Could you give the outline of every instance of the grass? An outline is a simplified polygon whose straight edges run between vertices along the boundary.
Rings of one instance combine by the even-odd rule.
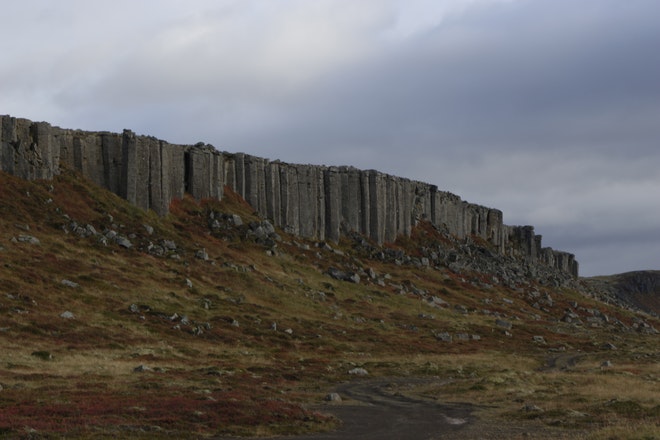
[[[598,302],[577,292],[532,285],[511,289],[489,283],[487,276],[395,264],[370,257],[346,239],[332,246],[343,254],[316,247],[316,243],[283,234],[275,256],[266,255],[266,248],[244,237],[249,222],[258,220],[245,202],[229,191],[223,201],[183,199],[173,202],[170,215],[162,218],[136,208],[67,171],[52,182],[26,182],[0,173],[0,348],[4,354],[0,371],[0,437],[43,436],[75,438],[138,438],[209,437],[223,435],[276,435],[327,430],[337,425],[334,419],[311,410],[335,384],[351,379],[346,372],[356,366],[366,368],[372,377],[406,376],[438,377],[436,384],[411,387],[401,391],[429,399],[474,403],[482,420],[494,425],[534,426],[539,437],[558,434],[580,438],[658,438],[660,381],[657,335],[646,335],[612,325],[576,327],[559,321],[565,309],[578,301],[583,318],[596,308],[631,328],[633,318],[641,317],[659,329],[658,320]],[[71,221],[131,237],[131,250],[66,231]],[[389,246],[415,256],[428,240],[447,241],[423,223],[413,236]],[[211,233],[206,217],[210,211],[239,214],[247,225]],[[331,265],[345,271],[374,270],[377,280],[362,275],[360,284],[337,281],[324,274]],[[534,308],[528,294],[534,290],[551,295],[555,304],[546,311]],[[178,248],[160,257],[148,254],[149,245],[172,240]],[[446,301],[448,306],[432,307],[415,291],[425,291]],[[41,244],[14,243],[11,239],[21,234],[34,235]],[[509,335],[495,325],[497,315],[513,324]],[[205,247],[211,261],[196,259],[195,252]],[[437,340],[439,332],[453,335],[452,343]],[[459,340],[458,334],[479,335],[479,340]],[[79,289],[63,286],[62,278],[80,284]],[[617,350],[602,350],[605,342],[615,343]],[[542,411],[524,411],[526,405],[537,405]],[[63,311],[73,312],[75,319],[61,318]],[[145,232],[144,223],[154,228],[153,236]],[[545,345],[534,341],[534,336],[543,336]],[[600,366],[608,359],[612,367]]]

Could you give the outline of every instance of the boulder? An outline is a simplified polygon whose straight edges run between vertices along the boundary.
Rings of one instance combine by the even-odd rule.
[[[80,286],[78,283],[71,281],[67,279],[63,279],[61,282],[61,284],[67,287],[74,288],[79,288]]]
[[[435,335],[436,339],[440,341],[445,342],[451,343],[453,340],[452,336],[447,332],[443,332],[439,333],[436,333]]]
[[[131,249],[133,245],[128,238],[121,236],[116,236],[115,241],[118,245],[127,249]]]
[[[342,402],[342,398],[341,397],[338,393],[334,392],[333,392],[326,395],[324,400],[325,400],[329,402]]]
[[[139,373],[144,372],[148,372],[153,371],[153,369],[145,365],[139,365],[139,366],[134,368],[133,371],[134,372]]]
[[[40,244],[40,240],[33,236],[29,235],[19,235],[17,239],[18,242],[30,244],[34,245],[38,245]]]

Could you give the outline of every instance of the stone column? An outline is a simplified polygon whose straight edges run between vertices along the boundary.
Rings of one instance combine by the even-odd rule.
[[[336,167],[330,167],[323,171],[324,180],[325,200],[325,235],[327,239],[335,242],[339,241],[341,228],[343,201],[340,169]]]

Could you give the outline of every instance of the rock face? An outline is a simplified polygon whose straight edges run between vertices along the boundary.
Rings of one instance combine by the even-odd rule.
[[[349,166],[335,167],[289,164],[239,153],[233,154],[218,151],[212,146],[200,143],[193,145],[175,145],[149,136],[139,136],[126,129],[123,133],[91,132],[58,128],[44,122],[34,122],[9,116],[0,116],[0,170],[27,179],[51,179],[63,166],[78,170],[89,179],[144,209],[152,209],[162,216],[168,212],[170,202],[188,193],[197,198],[221,198],[226,185],[245,198],[260,215],[290,233],[307,238],[335,241],[344,233],[357,232],[381,243],[394,241],[398,235],[409,235],[417,221],[426,220],[460,238],[475,236],[492,244],[499,254],[520,258],[530,263],[549,266],[578,277],[578,264],[573,255],[541,246],[541,236],[536,234],[532,226],[504,226],[502,211],[462,201],[460,197],[440,190],[434,185],[385,174],[374,170],[359,170]]]

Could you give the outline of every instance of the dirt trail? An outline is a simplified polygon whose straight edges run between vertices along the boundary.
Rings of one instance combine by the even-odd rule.
[[[340,428],[335,431],[320,434],[286,437],[278,437],[278,439],[303,440],[347,440],[352,439],[375,440],[395,440],[408,439],[425,440],[449,438],[471,422],[472,406],[467,404],[444,404],[428,399],[407,397],[401,393],[407,388],[433,383],[433,379],[392,378],[351,382],[338,386],[336,390],[344,400],[337,404],[329,404],[317,409],[323,412],[332,414],[342,421]]]
[[[539,420],[508,422],[481,420],[474,415],[481,407],[465,403],[444,403],[420,397],[418,391],[428,385],[441,385],[445,382],[437,378],[407,378],[369,379],[350,382],[338,386],[334,389],[344,400],[340,403],[323,405],[313,409],[331,414],[342,420],[342,425],[335,431],[309,435],[263,438],[258,440],[450,440],[499,440],[504,438],[514,440],[548,440],[584,438],[584,432],[575,429],[567,430],[545,426]],[[580,356],[568,355],[549,359],[546,368],[555,369],[575,365]],[[238,439],[222,437],[223,440],[245,440],[245,438]]]

